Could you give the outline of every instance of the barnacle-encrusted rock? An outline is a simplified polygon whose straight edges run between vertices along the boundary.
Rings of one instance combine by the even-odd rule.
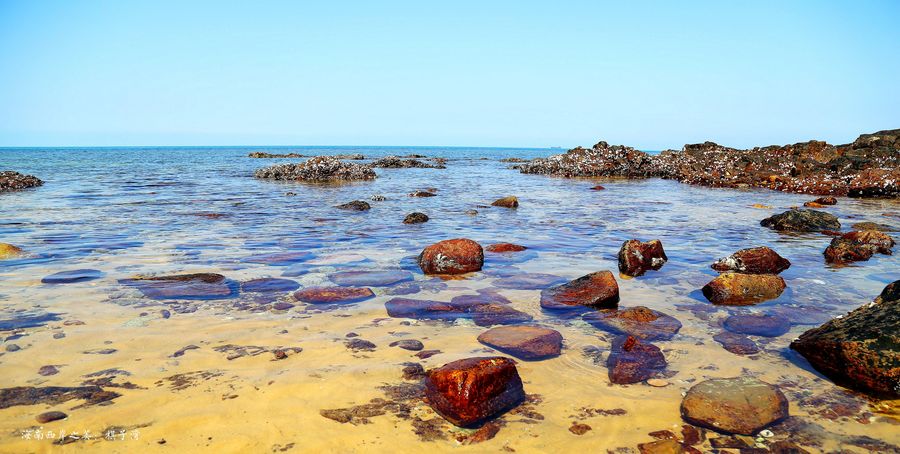
[[[666,263],[668,259],[663,248],[661,241],[657,239],[646,242],[641,242],[635,239],[624,241],[618,254],[618,265],[621,273],[628,276],[638,276],[642,275],[649,270],[658,270]]]
[[[732,271],[749,274],[777,274],[789,268],[791,264],[788,260],[782,257],[773,250],[767,247],[754,247],[740,250],[728,257],[716,261],[712,266],[713,269],[720,272]]]
[[[371,163],[371,167],[380,168],[424,168],[445,169],[446,167],[442,163],[432,164],[415,159],[406,159],[396,156],[388,156],[383,158],[378,159]]]
[[[865,230],[861,231],[852,231],[833,239],[830,244],[823,253],[828,263],[844,263],[856,261],[865,261],[872,257],[876,252],[888,255],[892,253],[892,248],[895,243],[892,237],[885,233],[874,230]]]
[[[279,154],[275,154],[266,152],[252,152],[248,154],[248,157],[253,158],[301,158],[308,156],[296,153]]]
[[[426,247],[418,257],[418,263],[424,274],[461,274],[481,270],[484,260],[483,248],[477,242],[467,239],[461,238],[442,241]]]
[[[840,224],[837,217],[828,213],[813,210],[801,209],[791,209],[791,210],[772,216],[761,221],[759,225],[781,231],[812,232],[820,232],[826,230],[840,230]]]
[[[317,182],[343,180],[367,180],[376,178],[376,174],[370,167],[358,164],[344,162],[334,157],[328,156],[318,156],[301,163],[283,164],[268,167],[257,170],[254,175],[256,178],[292,181],[306,181]]]
[[[636,177],[646,177],[654,175],[653,158],[648,154],[623,145],[609,145],[606,141],[601,141],[589,149],[578,147],[564,154],[551,156],[547,158],[538,158],[518,166],[520,172],[530,174],[542,174],[573,177],[619,176]]]
[[[12,191],[36,187],[43,185],[43,181],[36,177],[19,173],[14,171],[0,171],[0,192]]]

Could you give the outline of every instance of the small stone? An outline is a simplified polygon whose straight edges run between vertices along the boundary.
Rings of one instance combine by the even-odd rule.
[[[373,343],[369,341],[363,339],[357,338],[353,338],[345,342],[345,346],[349,349],[355,351],[374,351],[377,346]]]
[[[594,186],[589,189],[594,190],[600,191],[598,190],[603,190],[607,189],[603,186],[601,185],[596,185]]]
[[[43,284],[65,284],[83,282],[89,281],[101,278],[103,275],[102,271],[91,269],[79,269],[75,270],[63,271],[44,277],[41,281]]]
[[[428,191],[423,191],[419,190],[409,194],[410,197],[433,197],[437,195],[433,193]]]
[[[781,231],[814,232],[820,232],[824,230],[840,230],[840,224],[836,216],[827,213],[813,210],[795,209],[764,219],[760,224],[765,227]]]
[[[852,229],[859,231],[864,231],[871,230],[885,232],[895,232],[900,231],[900,228],[893,226],[885,224],[870,222],[860,222],[852,225]]]
[[[615,384],[628,384],[642,382],[652,377],[665,369],[667,364],[664,356],[659,348],[654,345],[640,341],[631,336],[620,336],[613,340],[611,351],[607,361],[608,375],[611,382]]]
[[[5,259],[14,258],[22,255],[25,252],[20,248],[11,244],[5,243],[0,242],[0,260]]]
[[[498,199],[491,203],[492,206],[510,208],[518,208],[519,204],[517,197],[513,196],[509,196],[499,199]]]
[[[785,396],[777,387],[751,377],[730,378],[706,380],[695,385],[686,393],[681,405],[681,415],[687,422],[728,434],[752,435],[764,428],[788,416],[788,402]]]
[[[255,279],[241,283],[241,290],[244,292],[248,292],[252,293],[256,292],[260,293],[287,292],[295,290],[301,287],[296,281],[278,278],[262,278],[258,279]]]
[[[282,349],[277,349],[272,352],[275,360],[282,360],[287,358],[288,356],[286,352]]]
[[[584,434],[593,429],[592,427],[586,424],[575,422],[574,421],[568,430],[572,433],[579,436]]]
[[[662,379],[655,378],[651,378],[653,379],[649,379],[645,382],[652,387],[665,387],[671,384],[667,381]]]
[[[7,344],[5,348],[6,351],[9,352],[15,352],[21,350],[21,348],[19,345],[12,343],[14,344]]]
[[[49,411],[37,415],[35,419],[38,423],[45,424],[54,421],[61,420],[67,418],[67,414],[60,411]]]
[[[404,218],[403,223],[406,224],[413,224],[424,223],[430,220],[426,214],[418,212],[414,212],[409,214]]]
[[[390,347],[398,347],[406,350],[415,351],[421,351],[424,347],[423,343],[420,341],[412,339],[405,339],[403,340],[396,341],[389,344]]]
[[[627,309],[590,312],[582,316],[585,321],[598,328],[617,335],[631,335],[644,340],[669,340],[681,329],[682,324],[675,318],[660,312],[641,306],[637,306]]]
[[[370,204],[364,201],[358,200],[350,202],[337,206],[337,208],[346,210],[359,211],[365,211],[371,208]]]
[[[275,302],[277,303],[273,304],[272,309],[278,311],[285,311],[290,309],[294,307],[294,305],[286,302]]]
[[[39,370],[38,369],[38,374],[42,376],[49,376],[57,374],[59,372],[58,368],[53,365],[44,365],[46,366],[41,366]]]
[[[381,195],[374,195],[369,199],[376,202],[379,202],[387,200],[385,196]]]
[[[478,341],[484,344],[523,360],[539,360],[557,356],[561,353],[563,337],[558,331],[550,329],[532,326],[502,326],[489,329],[478,336]]]
[[[403,379],[408,380],[418,380],[424,378],[426,374],[423,366],[419,363],[405,363],[402,372]]]
[[[755,342],[744,335],[723,331],[713,336],[714,340],[722,345],[725,350],[738,355],[747,355],[759,353],[759,348]]]
[[[787,318],[777,315],[753,314],[742,314],[740,315],[732,315],[725,319],[723,326],[728,330],[735,333],[761,336],[766,337],[778,337],[788,332],[791,326],[790,322]]]
[[[511,243],[497,243],[489,245],[485,248],[488,252],[497,253],[501,253],[518,252],[523,251],[527,249],[527,247]]]

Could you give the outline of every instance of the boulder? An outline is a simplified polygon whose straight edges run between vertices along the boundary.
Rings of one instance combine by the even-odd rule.
[[[358,164],[344,162],[336,157],[328,156],[318,156],[301,163],[282,164],[264,168],[257,170],[254,174],[255,178],[291,181],[299,181],[320,182],[350,180],[370,180],[376,178],[376,174],[370,167]]]
[[[375,296],[371,289],[363,287],[311,287],[296,291],[293,297],[299,301],[311,304],[339,304],[354,303],[370,299]]]
[[[759,353],[759,348],[753,340],[744,335],[725,331],[723,331],[713,336],[714,340],[723,346],[724,349],[732,353],[739,355],[749,355]]]
[[[893,399],[900,398],[900,280],[887,286],[874,302],[863,306],[842,317],[836,318],[804,333],[789,346],[805,357],[814,368],[840,385],[878,397]]]
[[[780,276],[768,274],[746,274],[727,272],[720,275],[704,286],[702,290],[703,295],[712,303],[723,305],[751,305],[779,297],[786,287],[784,280]]]
[[[760,336],[767,337],[777,337],[786,333],[790,330],[791,324],[787,318],[777,315],[755,314],[740,314],[727,317],[724,321],[723,325],[725,329],[734,333]]]
[[[681,405],[681,414],[684,420],[692,424],[728,434],[753,435],[768,426],[787,417],[789,404],[783,393],[775,386],[751,377],[737,377],[706,380],[695,385],[686,393]]]
[[[630,335],[642,340],[650,341],[671,339],[683,325],[675,318],[660,312],[641,306],[630,308],[618,310],[600,311],[587,313],[582,317],[585,321],[598,328],[617,335]]]
[[[836,216],[824,212],[804,209],[794,209],[772,216],[761,221],[762,226],[771,228],[780,231],[811,232],[820,232],[824,230],[840,230],[841,226]]]
[[[484,253],[482,247],[477,242],[467,239],[462,238],[442,241],[426,247],[418,257],[418,264],[425,274],[461,274],[481,270],[484,262]]]
[[[359,200],[355,200],[344,204],[338,205],[337,208],[346,210],[357,211],[368,211],[371,207],[369,203],[364,201]]]
[[[462,427],[474,427],[515,407],[524,401],[526,397],[521,380],[513,360],[501,357],[473,357],[452,362],[427,372],[425,383],[425,400],[436,412],[455,425]]]
[[[0,193],[5,192],[26,189],[43,185],[43,181],[36,177],[19,173],[14,171],[0,171]]]
[[[426,214],[418,212],[414,212],[409,214],[404,218],[403,223],[406,224],[413,224],[424,223],[430,220]]]
[[[513,196],[509,196],[499,199],[498,199],[491,203],[492,206],[502,207],[509,208],[518,208],[519,204],[517,197]]]
[[[791,264],[788,260],[782,257],[773,250],[767,247],[757,247],[739,250],[730,256],[716,261],[712,264],[712,269],[721,272],[726,272],[731,271],[748,274],[777,274],[789,268]]]
[[[484,344],[523,360],[538,360],[558,356],[561,351],[563,337],[558,331],[534,326],[502,326],[489,329],[478,336],[478,341]]]
[[[146,296],[153,299],[216,299],[235,297],[237,285],[230,282],[221,274],[213,273],[192,273],[186,274],[155,276],[141,276],[133,278],[120,280],[121,284],[133,286]]]
[[[639,276],[644,274],[648,270],[659,270],[668,260],[660,240],[654,240],[646,242],[641,242],[635,239],[624,242],[619,251],[618,256],[618,265],[621,273],[630,276]]]
[[[519,252],[523,251],[527,249],[527,247],[511,243],[496,243],[486,246],[486,251],[493,253],[502,253]]]
[[[610,381],[615,384],[628,384],[640,382],[651,378],[665,369],[667,364],[664,356],[658,347],[652,344],[641,341],[632,336],[619,336],[613,340],[611,351],[607,360],[608,374]]]
[[[616,308],[619,301],[619,288],[614,276],[610,271],[600,271],[583,276],[564,284],[546,289],[542,291],[540,303],[542,308],[553,310],[569,310],[587,307],[603,309]]]
[[[844,263],[856,261],[865,261],[869,259],[876,253],[880,253],[888,255],[892,254],[892,248],[895,244],[893,238],[883,232],[875,230],[865,230],[861,231],[852,231],[833,239],[830,244],[823,253],[827,263]]]
[[[20,248],[14,245],[0,242],[0,260],[12,258],[20,256],[24,254],[24,251]]]

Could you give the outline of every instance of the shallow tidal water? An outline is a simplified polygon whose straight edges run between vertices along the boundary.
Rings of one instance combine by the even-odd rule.
[[[104,378],[104,389],[122,394],[104,405],[84,405],[84,400],[0,408],[0,452],[190,452],[194,451],[241,452],[562,452],[630,448],[654,440],[647,433],[663,430],[679,431],[681,393],[703,379],[751,375],[780,386],[790,400],[790,413],[822,426],[822,451],[868,452],[845,441],[858,435],[900,446],[900,412],[896,403],[877,403],[833,385],[787,346],[801,332],[873,300],[889,282],[900,279],[898,256],[875,255],[870,261],[842,268],[826,266],[821,254],[831,238],[820,234],[783,234],[761,227],[758,221],[815,197],[760,190],[708,189],[662,180],[567,179],[520,174],[499,158],[548,156],[561,149],[333,148],[275,148],[0,150],[0,166],[44,179],[44,187],[0,195],[0,240],[26,249],[28,257],[0,262],[0,321],[20,320],[29,315],[56,314],[42,325],[0,331],[0,370],[3,386],[80,386],[91,379]],[[320,410],[346,408],[392,397],[405,362],[420,362],[427,370],[464,357],[501,354],[475,340],[485,329],[466,319],[450,323],[388,318],[383,303],[396,296],[443,301],[493,288],[541,325],[558,330],[565,339],[561,357],[517,363],[527,393],[533,397],[524,410],[503,416],[504,425],[493,440],[463,446],[454,438],[472,431],[419,423],[436,417],[427,405],[411,399],[409,414],[390,411],[345,424],[322,416]],[[611,385],[605,365],[612,335],[580,321],[540,310],[538,290],[504,284],[524,273],[550,274],[567,281],[600,270],[613,270],[619,282],[622,308],[642,305],[677,318],[684,326],[672,340],[655,342],[667,356],[666,387]],[[409,270],[415,282],[372,288],[377,297],[359,303],[324,307],[296,302],[288,291],[269,294],[238,292],[223,299],[153,300],[118,281],[135,276],[199,272],[220,273],[236,283],[264,277],[288,277],[304,288],[331,284],[329,275],[343,270]],[[376,169],[377,180],[334,185],[271,182],[251,177],[256,168],[298,159],[250,159],[249,151],[297,152],[309,155],[362,153],[369,157],[415,153],[448,158],[447,169]],[[716,275],[709,264],[744,247],[769,246],[793,263],[782,275],[789,287],[779,299],[750,307],[722,307],[709,304],[698,290]],[[428,244],[461,236],[482,243],[508,242],[526,245],[530,250],[509,257],[487,254],[483,271],[452,280],[425,277],[413,259]],[[774,338],[753,337],[762,351],[745,357],[730,353],[712,339],[728,314],[777,312],[794,324],[787,334]],[[634,279],[618,276],[616,255],[623,241],[661,239],[670,260],[660,269]],[[839,217],[846,232],[854,222],[898,223],[899,201],[842,199],[827,210]],[[100,270],[100,279],[66,284],[42,284],[45,275],[76,269]],[[300,251],[312,254],[291,264],[252,263],[263,254]],[[437,354],[426,358],[388,344],[401,339],[418,339]],[[57,446],[47,432],[91,433],[94,438]],[[348,332],[377,345],[373,351],[354,351],[345,346]],[[34,416],[49,410],[65,411],[69,418],[39,425]],[[354,200],[371,201],[369,212],[347,212],[334,206]],[[511,194],[519,197],[519,209],[488,207],[491,201]],[[428,223],[404,226],[403,217],[414,210],[428,214]],[[407,193],[435,187],[436,197],[407,197]],[[594,429],[578,436],[568,430],[575,421]],[[293,347],[285,359],[275,360],[273,350]],[[55,365],[57,374],[37,374],[45,365]],[[278,301],[294,304],[285,311],[272,308]],[[25,436],[38,428],[43,439]],[[589,190],[599,182],[606,190]]]

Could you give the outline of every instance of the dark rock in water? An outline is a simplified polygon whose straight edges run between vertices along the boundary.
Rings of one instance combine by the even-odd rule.
[[[545,309],[568,310],[577,309],[582,306],[601,309],[617,307],[619,299],[619,288],[614,276],[610,271],[599,271],[579,278],[562,285],[546,289],[541,294],[541,307]]]
[[[280,154],[276,154],[265,152],[252,152],[248,154],[248,157],[253,158],[302,158],[307,156],[301,154],[295,153]]]
[[[814,368],[839,384],[874,396],[895,399],[900,397],[900,304],[900,280],[887,286],[874,302],[863,306],[844,316],[830,321],[817,328],[809,330],[791,343],[791,347],[805,357]]]
[[[14,171],[0,171],[0,193],[9,191],[13,191],[36,187],[43,185],[43,181],[34,176],[22,174]]]
[[[434,320],[452,320],[457,318],[466,317],[469,312],[469,308],[459,306],[446,302],[427,300],[421,300],[405,298],[393,298],[385,303],[385,307],[389,316],[396,318],[404,318]]]
[[[355,154],[340,154],[332,156],[332,157],[336,159],[349,160],[363,160],[367,158],[362,154],[357,153]]]
[[[703,295],[712,303],[722,305],[751,305],[779,297],[786,287],[784,280],[780,276],[767,274],[747,274],[727,272],[720,275],[704,286],[702,290]]]
[[[423,191],[419,190],[409,194],[410,197],[432,197],[436,196],[436,194],[432,192],[428,191]]]
[[[871,222],[860,222],[852,225],[852,229],[860,231],[867,231],[871,230],[885,232],[895,232],[900,231],[900,227],[896,227],[891,225]]]
[[[376,160],[370,164],[372,167],[379,168],[424,168],[445,169],[446,167],[442,164],[430,164],[414,158],[410,158],[404,159],[397,156],[388,156]]]
[[[403,340],[396,341],[389,344],[390,347],[398,347],[406,350],[415,351],[421,351],[424,347],[423,343],[420,341],[412,339],[405,339]]]
[[[425,378],[426,374],[423,366],[419,363],[404,363],[404,368],[402,369],[402,373],[403,379],[408,380],[420,380]]]
[[[724,349],[732,353],[740,355],[751,355],[759,352],[759,349],[756,343],[752,340],[744,335],[723,331],[713,336],[714,340],[722,345]]]
[[[567,281],[562,277],[550,274],[538,273],[526,273],[515,275],[497,280],[495,284],[498,288],[530,290],[544,289],[551,286],[558,285]]]
[[[590,188],[592,190],[603,190],[607,189],[603,186],[601,185],[596,185]]]
[[[42,376],[49,376],[57,374],[59,371],[57,367],[53,365],[44,365],[46,366],[41,366],[38,371],[38,374]]]
[[[624,242],[619,251],[618,256],[618,266],[621,273],[631,277],[643,275],[647,270],[659,270],[668,260],[660,240],[654,240],[646,242],[641,242],[635,239]]]
[[[25,328],[29,328],[42,326],[49,322],[60,320],[59,314],[52,313],[38,314],[23,313],[21,314],[15,314],[13,318],[0,320],[0,331],[7,331]]]
[[[409,295],[418,293],[423,290],[421,286],[415,281],[412,281],[404,283],[389,288],[384,291],[384,294],[389,295]]]
[[[511,301],[498,292],[492,289],[480,289],[476,295],[469,294],[459,295],[452,298],[450,304],[464,308],[467,310],[473,310],[478,306],[489,304],[495,304],[506,305],[511,304]]]
[[[376,202],[381,202],[387,200],[387,199],[385,196],[381,195],[374,195],[369,199]]]
[[[824,230],[840,230],[841,226],[836,216],[827,213],[813,210],[799,209],[794,209],[772,216],[761,221],[762,226],[781,231],[812,232],[820,232]]]
[[[525,360],[539,360],[560,355],[563,338],[558,331],[550,329],[532,326],[502,326],[489,329],[477,337],[478,341],[517,358]]]
[[[608,373],[610,381],[615,384],[628,384],[641,382],[650,378],[665,369],[667,364],[664,356],[658,347],[649,343],[639,341],[634,336],[620,336],[613,340],[611,352],[607,360]]]
[[[356,351],[374,351],[377,346],[373,343],[369,341],[358,338],[353,338],[345,342],[345,345],[348,349]]]
[[[675,318],[660,312],[641,306],[637,306],[628,309],[592,312],[583,315],[585,321],[598,328],[617,335],[631,335],[642,340],[669,340],[681,329],[682,324]]]
[[[299,289],[300,285],[295,281],[287,279],[273,278],[260,278],[241,283],[241,289],[243,292],[258,293],[281,292],[287,292]]]
[[[368,211],[371,207],[367,202],[359,200],[354,201],[350,202],[337,206],[337,208],[346,210],[357,211]]]
[[[831,263],[844,263],[856,261],[865,261],[869,259],[876,253],[880,253],[888,255],[892,255],[892,248],[895,244],[894,239],[887,234],[880,231],[872,230],[866,230],[862,231],[852,231],[833,239],[824,252],[826,262]]]
[[[474,427],[515,407],[526,400],[526,396],[514,361],[504,357],[475,357],[455,361],[438,368],[428,371],[425,383],[426,387],[425,392],[426,401],[436,412],[455,425],[462,427]]]
[[[472,318],[476,325],[481,326],[506,325],[524,323],[532,321],[533,317],[526,313],[517,310],[507,305],[495,303],[489,303],[476,306],[472,309]]]
[[[730,256],[716,261],[711,267],[715,270],[721,272],[732,271],[747,274],[778,274],[790,267],[790,262],[768,247],[757,247],[739,250]]]
[[[359,288],[353,287],[312,287],[300,290],[294,293],[294,297],[299,301],[311,304],[342,304],[359,302],[373,298],[375,296],[371,289],[363,287]]]
[[[242,262],[248,263],[263,264],[273,266],[289,266],[297,263],[306,261],[314,257],[314,254],[304,251],[293,251],[291,252],[284,252],[264,254],[252,256],[243,259]]]
[[[787,318],[777,315],[753,314],[741,314],[739,315],[732,315],[726,318],[723,324],[724,328],[735,333],[753,335],[767,337],[778,337],[788,332],[791,326],[790,322]]]
[[[370,167],[358,164],[344,162],[334,157],[328,156],[317,156],[302,163],[277,165],[260,169],[254,173],[255,178],[294,181],[303,181],[318,182],[348,180],[368,180],[376,178],[376,174]]]
[[[517,197],[513,196],[510,196],[498,199],[491,203],[492,206],[502,207],[509,208],[518,208],[519,204]]]
[[[580,147],[570,150],[564,154],[535,159],[519,166],[520,172],[530,174],[542,174],[569,177],[591,177],[608,176],[645,177],[653,175],[653,158],[648,154],[623,145],[610,145],[602,141],[589,150]]]
[[[485,250],[492,253],[502,253],[519,252],[523,251],[527,249],[527,247],[515,244],[509,243],[497,243],[486,246]]]
[[[426,214],[418,212],[414,212],[409,214],[404,218],[403,223],[406,224],[415,224],[428,222],[429,218]]]
[[[400,270],[370,271],[363,270],[358,271],[349,271],[333,273],[328,276],[331,281],[340,286],[373,287],[385,287],[394,285],[403,282],[412,281],[414,277],[411,273]]]
[[[417,260],[420,267],[425,274],[462,274],[481,270],[484,260],[483,248],[477,242],[467,239],[461,238],[442,241],[425,248],[419,256]]]
[[[824,197],[819,197],[812,202],[822,205],[835,205],[837,204],[837,200],[835,197],[831,196],[828,196]]]
[[[277,302],[272,305],[272,309],[276,311],[285,311],[290,309],[294,307],[294,305],[286,302]]]
[[[44,424],[55,421],[64,419],[68,417],[68,415],[60,411],[49,411],[37,415],[35,419],[39,423]]]
[[[105,274],[99,270],[89,269],[78,269],[76,270],[63,271],[44,277],[41,282],[45,284],[65,284],[89,281],[101,278]]]
[[[728,434],[753,435],[768,426],[788,416],[788,401],[782,392],[775,386],[751,377],[739,377],[707,380],[694,385],[687,393],[681,403],[681,413],[684,420],[692,424]]]
[[[74,399],[85,400],[84,406],[92,405],[110,401],[120,396],[117,392],[106,391],[99,386],[65,387],[49,386],[51,387],[16,387],[0,389],[0,409],[24,405],[57,405]]]
[[[15,352],[21,350],[21,348],[19,345],[12,343],[6,345],[5,350],[7,352]]]
[[[159,276],[153,277],[139,277],[120,280],[121,284],[135,287],[146,296],[153,299],[217,299],[233,297],[237,292],[223,275],[213,273],[195,273],[189,274]]]

